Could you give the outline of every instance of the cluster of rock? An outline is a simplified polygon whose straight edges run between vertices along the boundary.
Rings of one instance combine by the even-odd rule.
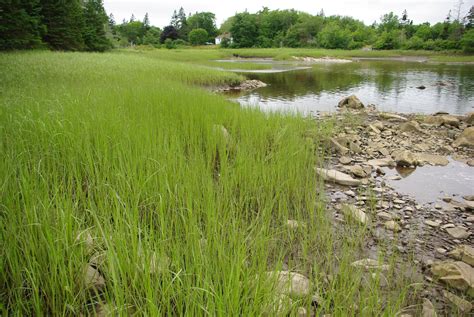
[[[267,84],[259,80],[245,80],[236,85],[227,85],[216,89],[217,92],[221,92],[240,91],[247,91],[265,87],[267,86]]]
[[[340,64],[351,63],[352,61],[353,60],[335,58],[327,57],[318,58],[312,57],[301,57],[293,56],[292,58],[295,60],[300,61],[306,63],[333,63]]]
[[[336,226],[354,222],[374,229],[374,233],[365,246],[370,250],[376,249],[379,241],[393,240],[401,254],[407,255],[413,253],[418,271],[429,281],[442,281],[427,292],[422,311],[436,310],[429,297],[440,307],[444,307],[449,303],[453,304],[463,313],[468,314],[472,309],[472,305],[462,297],[474,297],[473,289],[472,244],[474,218],[472,214],[474,210],[473,197],[467,196],[461,201],[448,197],[443,198],[445,206],[428,204],[423,206],[409,197],[405,197],[386,184],[384,167],[415,168],[426,164],[444,166],[450,163],[447,156],[474,167],[474,112],[463,116],[456,116],[443,113],[428,116],[412,115],[378,112],[374,106],[366,107],[355,95],[342,99],[338,106],[345,111],[336,114],[338,121],[344,124],[342,131],[327,140],[327,146],[332,152],[330,166],[326,169],[316,168],[317,175],[326,182],[326,188],[329,199],[328,209],[333,212]],[[360,119],[361,123],[351,125],[347,123],[347,113]],[[374,210],[368,206],[368,200],[375,198],[376,203]],[[377,264],[375,260],[360,260],[369,266]],[[455,289],[451,292],[443,288],[443,284]],[[372,192],[374,197],[368,197],[367,192]]]

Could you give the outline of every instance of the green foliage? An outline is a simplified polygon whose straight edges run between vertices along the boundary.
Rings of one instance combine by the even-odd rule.
[[[105,28],[108,22],[108,17],[104,9],[102,0],[89,0],[85,3],[84,16],[84,28],[82,33],[86,50],[93,51],[104,51],[111,48],[111,42],[107,39],[106,35]]]
[[[474,4],[470,9],[468,13],[465,18],[466,24],[466,29],[470,29],[474,28]]]
[[[38,47],[41,43],[41,37],[45,30],[44,26],[41,22],[41,17],[40,13],[41,9],[39,0],[3,0],[0,12],[0,50],[27,49]]]
[[[196,28],[198,29],[194,29],[188,34],[189,42],[193,45],[201,45],[206,44],[209,38],[209,34],[208,33],[205,29],[201,28]]]
[[[53,50],[81,50],[85,48],[83,36],[84,24],[84,17],[80,1],[78,0],[63,1],[57,0],[41,0],[41,13],[43,17],[43,23],[45,24],[47,31],[43,38]]]
[[[397,49],[401,47],[401,32],[398,30],[394,29],[391,31],[383,31],[380,35],[376,41],[373,46],[376,49],[381,49],[386,50]]]
[[[167,39],[173,40],[171,41],[178,39],[179,35],[177,30],[174,26],[170,25],[168,26],[166,26],[161,33],[160,38],[160,42],[164,44]]]
[[[425,42],[421,38],[417,36],[414,36],[412,37],[404,43],[403,48],[406,49],[420,50],[423,49],[424,45]]]
[[[351,40],[351,35],[349,30],[341,28],[337,23],[333,22],[325,26],[322,31],[318,35],[318,42],[322,48],[338,49],[336,48],[343,49],[347,49]]]
[[[143,40],[143,44],[148,45],[152,45],[156,46],[160,44],[160,41],[161,31],[159,28],[152,26],[151,26],[145,34]]]
[[[381,19],[381,23],[379,25],[379,29],[380,31],[389,33],[395,30],[399,29],[399,25],[400,25],[398,16],[396,15],[392,12],[389,13],[384,15],[383,15]]]
[[[214,42],[215,37],[218,35],[218,32],[215,21],[216,18],[214,13],[208,12],[199,12],[190,16],[187,20],[187,24],[190,32],[195,29],[203,29],[207,32],[208,36],[205,42]]]
[[[228,18],[221,24],[221,25],[218,32],[221,34],[226,33],[230,33],[231,28],[234,22],[235,18],[236,17],[232,16]]]
[[[145,35],[144,31],[145,31],[143,22],[137,21],[130,21],[132,22],[127,22],[117,26],[118,31],[121,35],[126,41],[127,43],[132,44],[142,44],[142,39]]]
[[[254,14],[246,12],[238,13],[224,22],[221,27],[221,32],[230,31],[234,40],[232,47],[238,48],[249,47],[260,47],[265,48],[285,46],[290,47],[313,47],[349,49],[359,49],[365,46],[371,46],[376,49],[387,50],[404,48],[409,49],[416,49],[427,48],[433,50],[460,49],[460,40],[463,34],[470,26],[470,14],[466,17],[464,25],[458,21],[447,20],[432,26],[427,22],[416,26],[409,18],[406,9],[400,17],[392,12],[386,14],[381,17],[380,23],[367,26],[362,22],[349,17],[317,15],[313,16],[307,13],[290,10],[270,10],[266,7]]]
[[[177,36],[181,39],[187,39],[188,33],[189,33],[189,29],[186,14],[183,8],[181,7],[178,11],[174,10],[171,20],[170,25],[173,26],[177,33]]]
[[[432,28],[431,28],[429,23],[425,23],[416,27],[415,36],[421,39],[423,40],[421,41],[426,41],[433,38],[433,33]]]
[[[113,315],[184,316],[296,316],[298,307],[304,306],[316,316],[330,313],[337,316],[391,316],[409,306],[418,308],[422,297],[413,291],[413,280],[402,273],[395,242],[379,248],[380,262],[390,264],[390,270],[367,281],[365,272],[350,265],[360,258],[370,233],[367,228],[345,224],[335,231],[333,216],[327,212],[323,184],[314,174],[314,168],[324,162],[318,146],[333,133],[333,121],[319,122],[296,115],[263,112],[258,109],[240,106],[194,85],[223,85],[243,80],[238,75],[192,64],[198,60],[215,59],[228,51],[188,49],[179,51],[159,50],[97,54],[37,52],[22,54],[2,54],[0,58],[2,91],[0,95],[0,145],[1,212],[0,306],[5,314],[16,316],[93,316],[105,313],[94,310],[97,300]],[[280,301],[273,280],[267,281],[268,272],[281,269],[303,273],[309,280],[311,292],[291,304]],[[84,268],[90,262],[105,278],[106,287],[99,295],[83,283]],[[320,50],[300,50],[300,54],[328,54]],[[324,300],[313,306],[314,293],[324,295]],[[375,203],[370,192],[361,191],[372,207]],[[299,228],[288,228],[288,218],[297,221]],[[268,54],[269,50],[247,50],[251,54]],[[391,258],[383,257],[387,248]],[[281,48],[270,51],[280,55]],[[338,55],[355,52],[337,51]],[[283,49],[286,55],[296,52]]]
[[[230,47],[231,41],[229,38],[225,37],[221,40],[220,47],[222,48],[226,48]]]
[[[461,46],[464,52],[469,53],[474,53],[474,29],[471,28],[464,34],[461,40]]]
[[[45,43],[53,50],[72,50],[105,51],[111,47],[110,36],[106,34],[106,27],[112,34],[114,26],[108,18],[104,9],[102,0],[91,0],[87,1],[77,0],[62,1],[58,0],[4,0],[0,9],[0,49],[4,50],[19,49],[27,49],[41,47]]]
[[[167,38],[164,42],[165,47],[168,49],[176,49],[177,47],[176,43],[171,38]]]
[[[188,42],[182,39],[179,38],[173,41],[173,42],[176,47],[176,48],[181,47],[188,46],[189,44]]]
[[[234,20],[232,26],[230,30],[233,38],[233,42],[232,46],[237,48],[242,47],[251,47],[257,45],[258,31],[257,23],[257,19],[256,15],[245,12],[243,13],[239,13],[234,16]]]

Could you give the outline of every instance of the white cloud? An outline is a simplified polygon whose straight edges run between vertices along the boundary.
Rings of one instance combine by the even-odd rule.
[[[183,7],[187,13],[193,13],[197,11],[209,11],[216,14],[218,25],[230,16],[247,9],[250,12],[255,12],[265,6],[271,9],[288,9],[292,8],[314,14],[323,9],[326,15],[348,15],[361,20],[368,24],[380,19],[383,14],[392,11],[399,15],[406,9],[410,18],[417,24],[427,21],[432,23],[443,21],[451,9],[454,16],[458,0],[336,0],[324,1],[296,0],[292,1],[284,0],[247,0],[233,1],[227,0],[219,1],[203,0],[199,1],[185,0],[170,1],[136,0],[104,0],[104,4],[108,13],[113,13],[118,24],[124,19],[129,19],[132,13],[141,20],[147,11],[152,25],[163,27],[169,23],[173,10]],[[463,14],[474,4],[474,0],[463,0]]]

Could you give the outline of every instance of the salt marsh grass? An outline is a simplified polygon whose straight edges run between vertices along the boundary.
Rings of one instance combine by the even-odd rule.
[[[407,292],[400,277],[396,277],[388,289],[383,290],[378,282],[365,284],[360,271],[349,264],[359,258],[367,228],[355,226],[348,232],[335,230],[325,208],[323,185],[316,179],[313,168],[324,159],[318,150],[320,141],[330,133],[331,123],[319,123],[297,116],[263,113],[255,109],[244,109],[220,96],[208,92],[202,86],[234,83],[242,80],[240,76],[178,61],[172,57],[150,58],[139,53],[118,52],[102,54],[33,52],[0,54],[0,224],[0,310],[5,315],[64,315],[95,314],[99,303],[107,303],[112,315],[175,315],[250,316],[283,314],[275,303],[275,292],[262,275],[267,271],[287,269],[309,276],[312,293],[324,298],[317,308],[311,307],[311,296],[289,304],[285,311],[294,314],[299,306],[338,316],[361,315],[369,316],[392,315],[407,301]],[[84,279],[84,266],[91,262],[106,280],[102,291],[91,291]],[[288,218],[305,224],[295,231],[286,226]],[[191,56],[182,59],[199,59]]]

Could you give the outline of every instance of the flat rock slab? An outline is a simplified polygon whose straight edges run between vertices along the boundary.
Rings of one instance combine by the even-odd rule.
[[[386,157],[388,158],[377,159],[373,159],[368,161],[367,164],[377,167],[392,167],[396,166],[396,164],[394,160],[390,158]]]
[[[453,238],[458,239],[466,239],[471,235],[470,232],[465,229],[461,227],[455,227],[451,228],[447,228],[446,230],[450,236],[451,235]]]
[[[474,148],[474,127],[469,127],[465,129],[455,141],[453,144],[456,148],[462,146]]]
[[[399,115],[391,113],[385,113],[383,112],[379,114],[379,117],[387,120],[402,121],[404,122],[408,120],[408,119]]]
[[[433,264],[431,268],[431,272],[442,281],[454,288],[464,292],[468,296],[474,297],[474,269],[469,265],[463,262],[457,261],[446,261]]]
[[[362,184],[363,183],[359,180],[355,179],[349,175],[335,170],[330,170],[319,168],[315,168],[316,173],[325,181],[347,186],[358,186]]]
[[[471,312],[473,308],[473,305],[468,301],[459,297],[456,295],[445,290],[443,290],[443,295],[450,301],[460,310],[465,314],[467,314]]]
[[[446,166],[449,164],[449,160],[445,157],[443,156],[430,154],[422,153],[417,153],[415,155],[417,163],[421,165],[428,164],[435,166]]]
[[[448,254],[457,260],[460,260],[472,266],[474,266],[474,249],[472,246],[466,245],[459,245]]]

